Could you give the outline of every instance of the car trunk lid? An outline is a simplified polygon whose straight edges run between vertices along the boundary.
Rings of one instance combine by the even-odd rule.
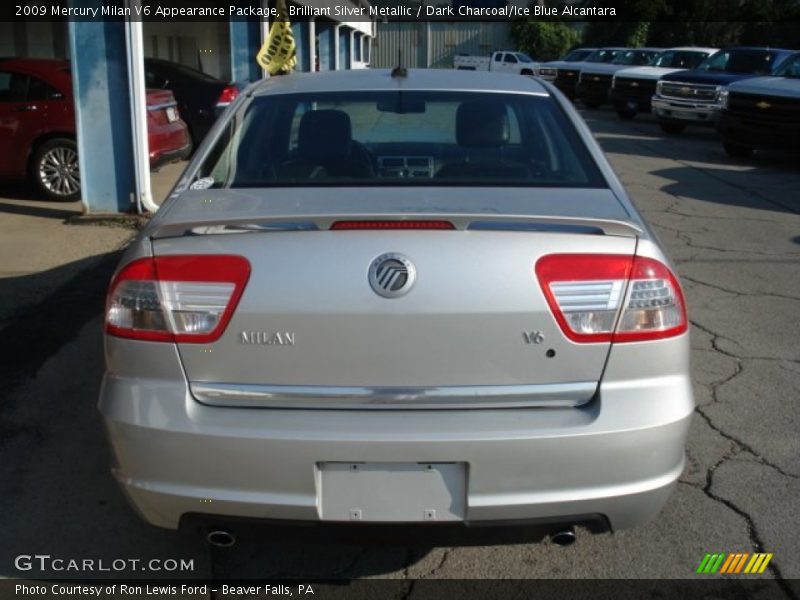
[[[288,210],[286,193],[276,193],[266,211],[255,193],[248,210],[236,210],[233,198],[243,203],[242,194],[209,195],[208,214],[174,202],[152,229],[155,256],[222,254],[244,256],[251,264],[250,279],[223,335],[211,344],[179,343],[180,354],[195,397],[205,403],[238,406],[329,408],[415,408],[579,405],[591,399],[602,374],[610,343],[575,343],[564,336],[537,281],[534,266],[542,256],[559,253],[635,255],[637,229],[601,191],[596,209],[604,218],[571,215],[568,201],[561,217],[551,209],[517,216],[477,206],[473,189],[456,209],[402,206],[390,198],[375,204],[365,216],[333,200],[326,189],[330,206],[321,217],[319,201],[296,202]],[[384,256],[406,259],[416,272],[416,280],[406,293],[392,297],[379,294],[370,282],[371,267]],[[443,220],[454,225],[450,230],[374,230],[330,229],[342,216],[360,220]],[[424,202],[426,193],[415,198]]]

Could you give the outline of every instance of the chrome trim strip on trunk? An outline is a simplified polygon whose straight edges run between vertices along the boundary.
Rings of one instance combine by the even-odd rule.
[[[227,407],[322,409],[412,409],[544,407],[575,407],[590,402],[596,391],[598,382],[577,382],[552,384],[466,386],[416,387],[394,387],[300,386],[190,382],[190,390],[195,399],[204,404]]]

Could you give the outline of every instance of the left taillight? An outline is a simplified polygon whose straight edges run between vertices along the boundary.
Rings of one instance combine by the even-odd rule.
[[[215,341],[222,335],[241,297],[250,275],[251,265],[244,257],[231,255],[192,255],[143,258],[128,263],[112,280],[107,297],[105,317],[105,331],[112,336],[141,340],[189,343],[207,343]]]

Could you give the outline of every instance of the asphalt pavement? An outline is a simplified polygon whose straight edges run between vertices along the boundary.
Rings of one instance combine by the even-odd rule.
[[[727,158],[712,130],[690,130],[679,136],[665,136],[649,117],[622,123],[611,111],[584,111],[584,115],[633,198],[670,252],[684,284],[692,323],[692,361],[698,407],[689,439],[687,469],[664,511],[653,524],[634,530],[594,536],[580,530],[576,544],[564,549],[549,542],[490,546],[430,547],[424,546],[339,544],[300,542],[290,535],[247,540],[230,550],[211,550],[199,539],[147,526],[131,511],[109,474],[110,457],[95,404],[102,372],[101,293],[113,264],[113,254],[95,262],[65,283],[67,289],[20,313],[0,333],[5,349],[22,342],[14,373],[5,370],[0,402],[0,577],[65,577],[71,574],[19,570],[14,563],[18,555],[41,553],[64,557],[129,558],[168,557],[195,561],[188,577],[355,578],[690,578],[706,552],[770,552],[775,554],[763,578],[800,578],[797,500],[800,496],[800,317],[800,165],[797,160],[768,155],[743,162]],[[28,331],[55,336],[55,343],[44,346],[24,342]],[[126,576],[151,578],[160,574],[131,572]]]

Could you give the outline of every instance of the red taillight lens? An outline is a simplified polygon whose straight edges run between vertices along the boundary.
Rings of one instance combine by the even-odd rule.
[[[108,334],[120,337],[144,340],[189,343],[207,343],[215,341],[222,335],[240,299],[250,275],[250,263],[241,256],[219,255],[199,256],[173,256],[138,259],[125,266],[116,276],[110,285],[106,307],[105,329]]]
[[[679,283],[673,273],[664,264],[649,258],[637,257],[634,262],[623,312],[613,342],[620,342],[650,340],[671,337],[684,333],[689,327],[684,297]]]
[[[237,87],[232,85],[224,87],[218,99],[217,103],[217,107],[220,108],[228,106],[231,103],[238,97],[239,91]]]
[[[653,259],[620,255],[563,254],[546,256],[538,261],[535,269],[540,285],[557,322],[566,336],[575,342],[620,342],[654,340],[678,335],[687,330],[685,304],[681,289],[675,277],[665,265]]]
[[[332,224],[331,230],[435,230],[453,230],[454,226],[451,222],[442,220],[353,220],[351,221],[338,221]]]

